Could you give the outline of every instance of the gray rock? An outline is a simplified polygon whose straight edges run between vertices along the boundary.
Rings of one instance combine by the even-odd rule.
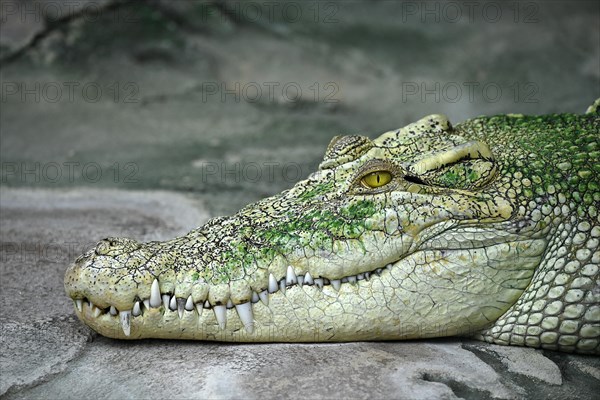
[[[64,370],[68,362],[80,354],[92,332],[81,324],[73,314],[73,304],[65,295],[62,281],[65,267],[79,255],[99,240],[115,234],[134,237],[140,240],[164,240],[187,231],[206,220],[207,216],[199,204],[184,196],[166,193],[124,192],[108,190],[57,191],[53,190],[3,189],[0,193],[0,211],[2,222],[0,229],[0,258],[2,265],[0,272],[0,319],[1,325],[0,348],[0,394],[37,384]]]

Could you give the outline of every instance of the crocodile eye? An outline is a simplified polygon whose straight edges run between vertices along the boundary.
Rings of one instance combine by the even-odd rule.
[[[376,171],[368,174],[361,179],[361,183],[364,187],[369,189],[381,187],[389,183],[392,179],[392,174],[388,171]]]

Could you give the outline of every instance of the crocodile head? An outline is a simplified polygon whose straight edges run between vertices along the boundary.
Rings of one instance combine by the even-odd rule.
[[[335,341],[397,339],[469,334],[488,326],[514,304],[529,283],[545,249],[547,229],[534,218],[530,206],[516,199],[534,183],[512,172],[484,141],[463,136],[443,116],[433,115],[398,130],[388,132],[373,140],[357,135],[333,138],[317,171],[288,190],[245,207],[233,216],[215,218],[184,236],[164,242],[139,243],[131,239],[107,238],[74,262],[65,273],[65,289],[75,303],[78,317],[102,335],[119,338],[157,337],[231,341]]]

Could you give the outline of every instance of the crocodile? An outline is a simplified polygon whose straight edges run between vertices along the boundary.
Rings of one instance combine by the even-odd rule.
[[[246,206],[232,216],[214,218],[185,235],[171,240],[142,243],[128,238],[108,237],[77,259],[66,269],[64,284],[79,319],[103,336],[124,339],[156,338],[209,340],[228,342],[330,342],[413,339],[463,335],[491,343],[600,355],[600,228],[598,212],[600,201],[600,98],[583,114],[558,114],[531,116],[516,114],[477,117],[453,126],[444,115],[431,115],[373,139],[359,134],[333,137],[316,172],[281,193]]]

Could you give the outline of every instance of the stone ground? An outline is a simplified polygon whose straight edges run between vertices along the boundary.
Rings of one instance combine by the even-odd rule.
[[[147,240],[166,239],[181,234],[214,216],[233,212],[247,203],[289,187],[316,167],[331,136],[358,132],[372,136],[406,124],[429,113],[445,113],[455,122],[481,114],[508,113],[582,112],[600,93],[600,4],[592,1],[499,3],[472,2],[472,14],[465,3],[374,1],[317,2],[81,1],[4,1],[1,8],[0,41],[1,78],[0,149],[1,160],[0,225],[0,395],[4,398],[457,398],[593,398],[600,390],[600,362],[597,358],[483,344],[462,338],[389,343],[233,345],[168,341],[122,342],[99,337],[74,318],[72,302],[63,294],[62,277],[67,264],[99,239],[111,235]]]

